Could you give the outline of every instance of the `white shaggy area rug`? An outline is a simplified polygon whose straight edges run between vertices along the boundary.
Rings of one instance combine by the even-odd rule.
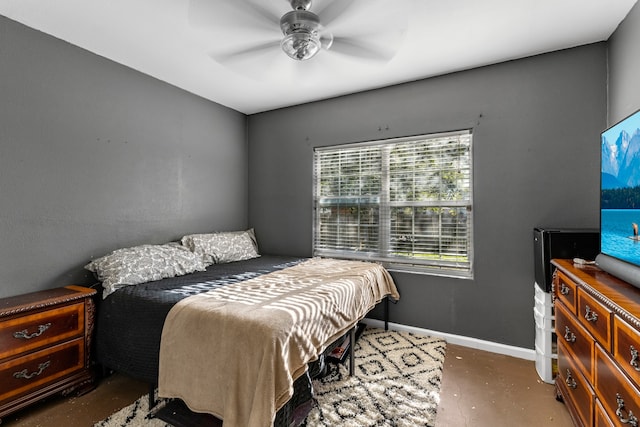
[[[349,377],[347,366],[330,364],[328,374],[321,379],[313,382],[316,405],[308,415],[304,423],[307,427],[334,426],[361,427],[374,426],[405,427],[424,426],[433,427],[435,423],[446,344],[442,339],[397,331],[386,331],[375,328],[367,328],[356,344],[356,374]],[[172,427],[159,419],[148,418],[148,396],[144,395],[132,404],[98,423],[93,427]],[[194,418],[193,426],[199,424]]]

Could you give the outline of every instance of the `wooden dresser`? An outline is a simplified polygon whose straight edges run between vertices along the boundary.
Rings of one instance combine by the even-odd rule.
[[[0,419],[8,414],[46,397],[58,393],[65,395],[74,392],[81,394],[93,388],[95,378],[90,363],[90,352],[95,310],[95,306],[92,298],[96,291],[92,289],[76,286],[66,287],[46,290],[18,296],[0,299]]]
[[[576,426],[594,426],[598,427],[621,426],[639,427],[640,421],[640,290],[604,272],[595,266],[574,265],[571,260],[553,260],[552,264],[557,267],[554,276],[554,297],[558,354],[558,375],[555,381],[558,398],[564,401]]]

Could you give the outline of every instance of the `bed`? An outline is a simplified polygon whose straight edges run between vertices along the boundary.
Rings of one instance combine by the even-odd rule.
[[[388,273],[377,264],[324,259],[258,255],[253,232],[233,233],[234,240],[240,235],[252,242],[253,251],[245,245],[219,244],[216,250],[240,252],[226,258],[209,247],[203,249],[188,239],[165,245],[146,245],[134,248],[136,261],[116,262],[102,258],[86,266],[102,281],[104,298],[98,305],[96,324],[96,359],[102,367],[148,382],[152,388],[158,387],[160,397],[181,398],[192,410],[211,413],[224,420],[225,425],[263,425],[267,416],[273,425],[291,425],[311,401],[311,377],[320,371],[324,354],[380,301],[400,298]],[[267,390],[270,397],[262,399],[262,391],[252,396],[245,396],[256,377],[264,377],[268,377],[254,390]],[[275,344],[279,350],[268,349],[273,339],[259,340],[274,330],[281,341]],[[310,306],[301,305],[294,308],[287,298],[297,292],[296,301],[312,301]],[[125,273],[128,277],[114,281],[107,273],[109,269]],[[320,316],[301,320],[293,313],[318,312]],[[161,272],[166,255],[173,259],[168,272]],[[278,317],[263,317],[279,304]],[[197,313],[195,324],[184,315],[175,313]],[[247,315],[236,316],[242,306],[250,307]],[[195,397],[188,388],[198,378]],[[263,349],[261,362],[251,358]],[[157,254],[158,246],[170,252]],[[274,361],[263,355],[275,353]],[[213,318],[203,320],[202,312],[209,316]],[[216,309],[207,308],[212,301]],[[180,261],[176,267],[176,254]]]

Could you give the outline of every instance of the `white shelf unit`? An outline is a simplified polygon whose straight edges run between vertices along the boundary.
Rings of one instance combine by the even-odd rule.
[[[534,306],[533,311],[534,315],[536,332],[535,337],[536,363],[536,369],[538,374],[543,381],[547,383],[553,383],[557,372],[557,337],[555,331],[555,317],[553,305],[553,294],[545,292],[534,282]]]

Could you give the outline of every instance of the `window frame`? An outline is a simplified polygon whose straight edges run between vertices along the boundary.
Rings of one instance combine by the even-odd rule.
[[[379,262],[391,271],[433,275],[469,279],[473,279],[474,275],[473,166],[473,135],[472,128],[454,131],[352,143],[317,147],[314,148],[313,163],[313,209],[312,246],[313,256],[319,256]],[[344,152],[362,150],[368,147],[388,147],[453,137],[459,138],[468,135],[468,168],[457,168],[468,172],[468,198],[463,200],[451,200],[444,203],[442,199],[434,201],[383,201],[379,198],[389,197],[390,189],[389,167],[384,167],[380,174],[382,182],[380,187],[386,187],[376,196],[351,196],[363,199],[378,200],[377,205],[379,210],[377,227],[379,232],[377,253],[361,252],[352,249],[346,250],[320,248],[318,243],[321,202],[322,197],[318,194],[321,189],[319,167],[319,156],[323,153],[338,151]],[[394,207],[456,207],[464,210],[467,218],[466,225],[466,262],[464,267],[455,261],[449,262],[443,260],[429,261],[415,257],[399,258],[383,256],[391,244],[391,231],[393,227],[390,214]],[[438,252],[442,257],[442,251]]]

